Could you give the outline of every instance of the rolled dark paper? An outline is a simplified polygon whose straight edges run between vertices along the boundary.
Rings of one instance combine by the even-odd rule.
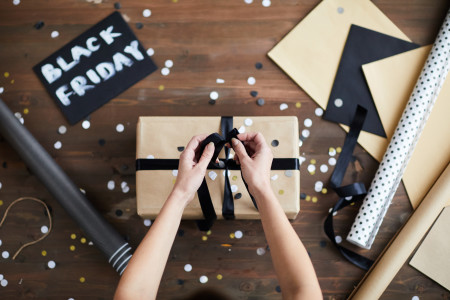
[[[132,255],[130,252],[131,248],[128,244],[110,224],[108,224],[81,192],[80,190],[25,127],[18,120],[4,102],[0,98],[0,133],[18,153],[25,163],[34,174],[43,184],[66,211],[78,224],[89,239],[104,253],[115,270],[121,275],[124,271]]]

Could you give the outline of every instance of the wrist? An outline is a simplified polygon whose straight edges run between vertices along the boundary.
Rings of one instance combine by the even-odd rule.
[[[263,182],[262,184],[256,185],[252,188],[251,189],[251,193],[256,199],[260,199],[264,197],[265,197],[271,193],[273,193],[272,188],[270,182]]]
[[[192,195],[190,195],[187,192],[175,187],[170,194],[168,198],[169,199],[174,202],[175,202],[179,205],[184,209],[190,201],[192,197]]]

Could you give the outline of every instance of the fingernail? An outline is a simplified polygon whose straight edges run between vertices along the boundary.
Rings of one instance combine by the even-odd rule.
[[[207,147],[209,148],[213,147],[214,143],[213,142],[209,142],[211,143],[208,143]]]
[[[236,138],[232,138],[232,143],[233,145],[237,145],[238,144],[238,140]]]

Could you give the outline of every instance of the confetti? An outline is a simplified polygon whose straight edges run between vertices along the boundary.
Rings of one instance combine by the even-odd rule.
[[[6,279],[2,279],[0,282],[0,283],[2,287],[6,287],[8,285],[8,281]]]
[[[256,250],[257,255],[261,256],[265,254],[266,252],[267,251],[263,248],[261,247]]]
[[[56,141],[58,142],[55,142],[54,146],[55,150],[56,148],[57,150],[62,148],[62,143],[60,141]]]
[[[84,120],[82,123],[82,128],[85,129],[89,129],[91,124],[90,125],[90,121],[88,120]]]
[[[154,159],[155,157],[154,156],[150,154],[150,155],[147,156],[147,159]]]
[[[258,106],[263,106],[265,104],[265,100],[262,98],[258,98],[260,99],[256,99],[258,100],[256,101]]]
[[[0,240],[0,247],[2,244],[2,240]]]
[[[244,120],[244,124],[247,126],[251,126],[253,123],[252,119],[248,118]]]
[[[76,237],[76,233],[75,235],[74,233],[70,235],[70,238],[73,240],[75,240],[77,236]]]
[[[258,69],[258,70],[263,68],[263,64],[261,62],[257,62],[256,64],[255,62],[255,68]]]
[[[56,267],[56,263],[52,260],[48,262],[47,265],[50,269],[54,269]]]
[[[295,104],[296,108],[301,108],[301,102],[298,102]]]
[[[272,140],[271,144],[273,147],[277,147],[279,145],[279,141],[277,140]]]
[[[320,167],[320,171],[323,173],[326,173],[328,170],[328,166],[324,164],[323,163]]]
[[[250,77],[247,79],[247,83],[250,85],[254,85],[256,83],[256,79],[254,77]]]
[[[2,257],[5,259],[9,258],[9,252],[7,251],[3,251],[2,253]]]
[[[343,100],[339,98],[338,98],[334,100],[334,105],[339,108],[343,106]]]
[[[114,190],[115,186],[115,182],[113,180],[109,180],[111,181],[108,181],[107,186],[108,190]]]
[[[236,239],[241,239],[243,236],[243,232],[239,230],[234,233]]]
[[[238,199],[237,200],[241,198],[242,196],[242,194],[241,193],[237,193],[234,197],[234,199]]]
[[[276,174],[272,176],[271,179],[273,181],[277,180],[278,179],[278,175]]]
[[[337,10],[338,13],[341,14],[344,12],[344,8],[340,7],[338,7]]]
[[[233,185],[231,186],[231,190],[233,193],[237,192],[238,188],[238,186],[237,185]]]
[[[337,242],[338,244],[342,242],[342,237],[338,235],[338,236],[335,237],[336,244]]]
[[[140,22],[139,22],[135,24],[136,28],[138,29],[142,29],[143,28],[143,24]]]
[[[44,225],[44,226],[41,227],[41,231],[44,235],[45,234],[48,232],[49,228],[48,227]]]
[[[263,0],[262,3],[263,8],[264,7],[268,7],[271,6],[271,1],[269,0]]]
[[[306,158],[301,156],[299,157],[300,165],[306,160]]]
[[[208,237],[206,236],[202,236],[202,240],[205,241],[207,241]]]
[[[115,10],[116,9],[120,9],[121,7],[121,6],[120,2],[115,2],[114,5]]]
[[[288,107],[289,106],[285,103],[281,103],[283,104],[280,104],[280,110],[282,111],[287,109]]]
[[[144,9],[142,13],[144,17],[148,18],[149,17],[151,16],[151,10],[149,9]]]
[[[283,195],[284,194],[284,190],[280,189],[278,192],[279,195]]]
[[[173,61],[169,59],[170,60],[166,60],[165,62],[165,66],[168,68],[174,67],[173,66]]]
[[[144,219],[143,222],[144,226],[148,227],[151,226],[151,222],[152,223],[150,219]]]
[[[230,233],[229,236],[232,240],[233,239],[235,238],[235,234],[234,233]]]
[[[253,3],[253,0],[245,0],[243,1],[247,4],[249,4]]]
[[[0,281],[4,279],[4,275],[2,274],[0,274]]]
[[[59,32],[57,31],[52,31],[51,34],[52,39],[53,38],[57,38],[59,36]]]
[[[323,194],[327,194],[327,190],[328,192],[327,188],[323,188],[321,192]]]
[[[86,238],[82,237],[80,240],[81,243],[84,244],[87,242]]]
[[[4,77],[7,78],[11,75],[10,74],[9,72],[4,72]]]
[[[342,149],[341,147],[337,147],[336,150],[337,153],[341,153]]]
[[[70,245],[69,249],[71,250],[69,251],[75,251],[76,247],[74,245]]]
[[[336,154],[336,149],[332,147],[330,147],[329,150],[329,156],[335,156]]]
[[[316,108],[315,111],[315,115],[320,117],[321,116],[323,115],[323,109],[321,108]]]
[[[16,6],[20,4],[20,0],[13,0],[13,5],[17,5]]]
[[[217,100],[219,96],[218,92],[214,91],[213,90],[210,94],[210,99],[213,100]]]
[[[219,280],[222,280],[223,278],[224,277],[220,274],[219,274],[215,277]]]
[[[311,164],[309,165],[308,165],[307,169],[309,173],[315,172],[316,168],[315,165]]]
[[[209,178],[214,181],[216,179],[217,175],[217,173],[213,171],[210,171],[208,174]]]
[[[292,170],[286,170],[284,173],[286,177],[292,177],[293,173],[292,174]]]
[[[329,165],[334,166],[336,163],[336,159],[334,157],[330,157],[328,161]]]
[[[308,129],[304,129],[303,131],[302,129],[302,135],[304,138],[308,138],[310,134],[310,131]]]
[[[80,277],[79,279],[80,283],[84,283],[86,281],[85,277]]]
[[[414,296],[410,299],[413,300],[420,300],[419,296]]]
[[[169,68],[165,67],[161,69],[161,74],[164,76],[166,76],[170,74],[170,72]]]
[[[45,250],[44,249],[41,253],[41,255],[45,257],[47,255],[47,251]]]
[[[192,270],[192,265],[191,264],[187,264],[184,266],[184,270],[187,272],[191,272]]]
[[[116,125],[116,131],[120,133],[124,131],[125,128],[123,124],[120,123]]]
[[[241,126],[238,130],[239,133],[244,133],[246,129],[245,128],[244,126]]]
[[[68,131],[67,130],[66,126],[62,125],[58,128],[58,133],[60,134],[64,134]]]
[[[312,120],[308,118],[304,120],[304,126],[307,127],[311,127],[312,125]]]
[[[176,177],[178,174],[178,170],[172,170],[172,175]]]
[[[208,282],[208,277],[204,275],[201,275],[199,279],[200,283],[204,284]]]
[[[225,83],[225,80],[220,78],[217,78],[216,81],[217,84],[221,84]]]
[[[317,203],[318,202],[318,198],[314,196],[315,197],[311,197],[313,198],[311,199],[313,203]]]
[[[153,56],[154,54],[155,53],[153,48],[148,48],[146,52],[148,56]]]
[[[317,181],[315,184],[314,190],[317,192],[321,192],[321,191],[323,187],[323,182],[321,181]]]
[[[4,88],[2,87],[0,87],[0,93],[1,95],[4,91]]]

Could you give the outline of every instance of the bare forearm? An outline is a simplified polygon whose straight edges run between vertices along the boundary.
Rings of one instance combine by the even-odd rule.
[[[172,193],[165,203],[160,213],[152,226],[142,241],[129,263],[120,281],[116,292],[115,299],[155,299],[162,275],[174,240],[179,226],[184,207],[181,194]]]
[[[282,208],[270,187],[268,187],[259,192],[255,196],[259,210],[263,227],[269,246],[275,270],[277,274],[283,295],[284,299],[295,299],[299,298],[316,299],[321,299],[322,297],[319,285],[311,261],[307,252],[295,231],[288,220]]]

